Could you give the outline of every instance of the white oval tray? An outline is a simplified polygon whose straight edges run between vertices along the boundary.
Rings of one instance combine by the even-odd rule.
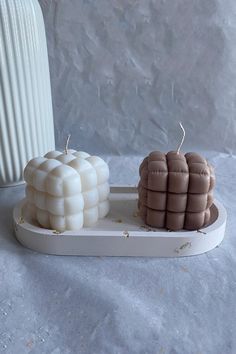
[[[144,225],[142,221],[137,214],[137,191],[135,187],[121,186],[114,186],[111,189],[110,201],[111,199],[111,210],[109,214],[105,219],[101,220],[92,228],[85,228],[78,231],[67,231],[63,233],[56,233],[55,231],[41,228],[26,215],[25,208],[25,200],[22,200],[14,209],[14,216],[15,234],[20,243],[26,247],[39,252],[57,255],[109,256],[140,256],[163,257],[175,257],[195,255],[206,252],[214,248],[222,242],[224,236],[227,216],[226,211],[222,204],[216,200],[212,207],[211,220],[208,226],[200,230],[191,232],[187,231],[173,232],[169,232],[163,229],[154,229]]]

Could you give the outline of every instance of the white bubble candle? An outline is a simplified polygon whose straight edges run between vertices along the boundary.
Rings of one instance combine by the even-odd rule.
[[[108,181],[109,177],[109,170],[108,166],[104,160],[97,156],[91,156],[85,152],[72,150],[68,150],[68,140],[65,152],[53,151],[49,152],[43,157],[38,157],[31,160],[24,169],[24,178],[27,184],[26,189],[26,194],[27,206],[32,216],[42,227],[56,230],[62,232],[66,230],[77,230],[94,225],[99,219],[105,217],[109,211],[109,195],[110,189]]]

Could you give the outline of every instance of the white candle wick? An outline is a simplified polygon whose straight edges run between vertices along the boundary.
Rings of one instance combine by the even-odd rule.
[[[65,148],[65,153],[68,154],[68,148],[69,142],[71,135],[70,133],[67,137]]]
[[[181,122],[179,122],[179,124],[182,130],[183,134],[182,139],[177,149],[177,154],[181,153],[180,152],[180,150],[182,146],[185,139],[185,133],[186,135],[185,130]]]

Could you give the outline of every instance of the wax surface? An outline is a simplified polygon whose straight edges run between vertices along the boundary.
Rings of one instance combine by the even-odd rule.
[[[86,226],[90,226],[97,222],[99,218],[105,217],[109,211],[109,203],[108,198],[110,189],[108,181],[109,177],[109,169],[105,161],[96,156],[91,156],[87,153],[73,150],[69,150],[67,154],[56,151],[49,152],[45,156],[32,159],[25,168],[24,177],[27,184],[26,189],[26,196],[28,203],[28,207],[35,218],[42,227],[60,231],[69,230],[76,230]]]

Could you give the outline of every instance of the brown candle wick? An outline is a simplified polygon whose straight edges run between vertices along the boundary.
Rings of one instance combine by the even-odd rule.
[[[176,152],[177,152],[178,155],[180,152],[180,150],[182,146],[185,139],[185,133],[186,135],[185,130],[181,122],[179,122],[179,124],[182,130],[183,134],[182,139],[178,147]]]

